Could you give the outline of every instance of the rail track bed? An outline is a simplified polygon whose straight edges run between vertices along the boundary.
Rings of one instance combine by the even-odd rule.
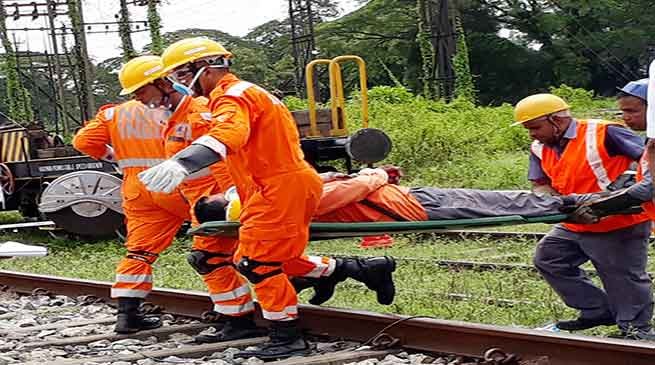
[[[211,344],[197,345],[192,340],[192,335],[213,325],[199,320],[211,304],[203,292],[155,289],[148,299],[153,305],[150,310],[163,311],[164,327],[131,335],[116,335],[113,331],[114,310],[109,304],[109,283],[0,271],[0,283],[3,289],[0,304],[0,364],[107,364],[116,365],[141,364],[262,364],[260,359],[235,359],[233,355],[241,349],[266,341],[265,337]],[[266,364],[393,364],[576,365],[614,365],[623,364],[638,365],[655,364],[655,344],[604,338],[578,336],[515,328],[501,327],[419,317],[407,317],[312,306],[300,306],[301,324],[310,336],[315,349],[308,356],[276,361]]]

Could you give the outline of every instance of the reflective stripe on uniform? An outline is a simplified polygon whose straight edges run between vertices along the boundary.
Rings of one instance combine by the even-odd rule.
[[[640,159],[640,165],[642,177],[649,173],[647,157],[646,159],[646,153],[644,153]]]
[[[239,298],[246,295],[250,294],[250,288],[247,283],[231,291],[215,294],[211,294],[210,296],[213,302],[218,302],[232,300]]]
[[[262,314],[264,319],[271,320],[278,320],[276,321],[284,320],[288,320],[295,319],[298,314],[297,306],[289,306],[278,312],[273,312],[262,309]]]
[[[122,159],[117,162],[119,167],[122,169],[124,168],[137,167],[152,167],[157,165],[165,161],[165,159],[153,158],[131,158],[127,159]]]
[[[115,112],[115,107],[110,107],[104,111],[104,118],[109,121],[113,119]]]
[[[212,113],[210,112],[201,112],[200,115],[204,120],[211,121],[212,119]]]
[[[246,81],[240,81],[230,87],[226,90],[225,95],[230,96],[241,96],[245,90],[255,85],[251,83]]]
[[[111,291],[111,297],[114,298],[122,297],[141,298],[145,298],[149,293],[149,291],[143,290],[128,289],[112,288]]]
[[[542,159],[543,151],[543,147],[544,147],[543,143],[540,142],[536,140],[534,141],[533,141],[531,145],[531,149],[532,153],[536,155],[539,159]]]
[[[214,311],[222,314],[229,315],[236,315],[241,314],[252,311],[255,309],[253,300],[241,305],[224,305],[214,304]]]
[[[211,170],[208,168],[204,168],[200,170],[190,174],[185,178],[185,181],[194,180],[194,179],[203,178],[211,175]]]
[[[601,189],[605,190],[611,182],[604,166],[598,149],[597,132],[597,123],[590,122],[587,124],[586,137],[585,135],[586,155],[587,161],[591,169],[597,180],[598,184]]]
[[[115,280],[116,282],[129,283],[152,283],[152,275],[143,274],[139,275],[121,274],[117,274]]]
[[[308,260],[315,264],[315,268],[308,273],[303,275],[303,277],[317,278],[330,276],[333,273],[336,266],[336,260],[329,258],[325,263],[323,257],[315,256],[308,256]]]

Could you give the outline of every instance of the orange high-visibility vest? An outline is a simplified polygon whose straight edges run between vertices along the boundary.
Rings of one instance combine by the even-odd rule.
[[[578,120],[577,135],[574,139],[570,140],[559,158],[556,150],[537,141],[532,142],[531,150],[540,159],[542,168],[551,181],[551,186],[561,195],[592,193],[599,192],[606,189],[615,179],[627,170],[632,160],[625,155],[609,156],[605,146],[605,142],[607,127],[610,123],[598,120]],[[632,215],[620,215],[607,217],[595,224],[577,224],[565,223],[564,226],[568,229],[575,232],[606,232],[634,225],[648,220],[647,214],[642,214]]]
[[[646,157],[646,153],[645,151],[641,158],[638,166],[636,178],[637,182],[641,182],[644,178],[644,172],[648,171],[648,165]],[[641,207],[651,220],[655,220],[655,205],[652,200],[641,204]]]

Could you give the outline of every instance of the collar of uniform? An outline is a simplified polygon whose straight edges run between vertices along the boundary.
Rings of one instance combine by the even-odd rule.
[[[578,122],[574,119],[572,119],[572,120],[562,137],[563,138],[570,139],[568,140],[575,139],[577,136],[577,128]]]
[[[222,95],[227,89],[227,88],[236,82],[240,81],[239,80],[234,74],[228,72],[219,80],[215,89],[214,90],[215,92],[218,88]]]

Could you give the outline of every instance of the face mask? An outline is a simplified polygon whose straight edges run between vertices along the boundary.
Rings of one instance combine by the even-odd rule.
[[[192,89],[182,84],[177,82],[173,82],[172,85],[173,89],[182,95],[193,96],[194,93]]]

